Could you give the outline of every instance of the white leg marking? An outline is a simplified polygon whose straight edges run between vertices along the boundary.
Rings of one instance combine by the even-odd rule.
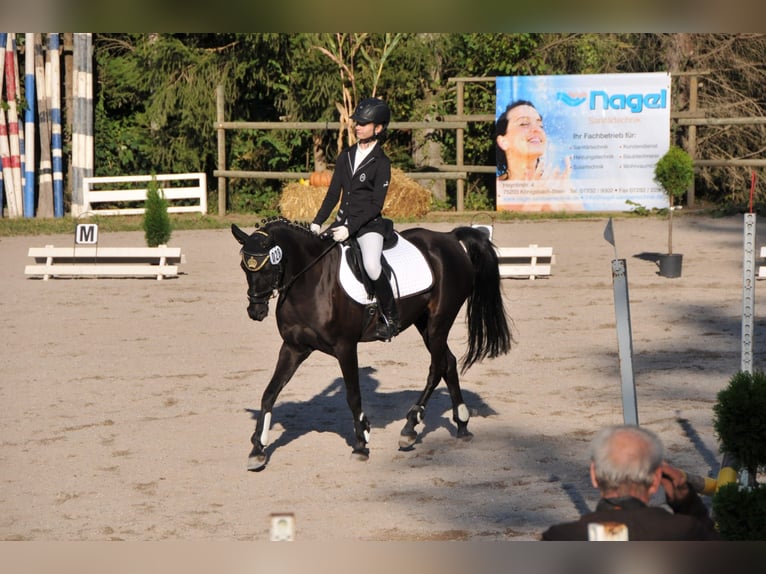
[[[260,438],[261,444],[265,446],[268,445],[268,436],[270,428],[271,420],[271,412],[267,412],[264,416],[264,424]]]
[[[469,411],[465,404],[461,403],[457,409],[458,419],[462,422],[467,422],[470,416]]]
[[[370,431],[366,429],[365,429],[363,433],[364,439],[366,443],[369,443],[370,437]],[[364,420],[365,416],[363,412],[361,413],[360,414],[359,421],[361,422]]]

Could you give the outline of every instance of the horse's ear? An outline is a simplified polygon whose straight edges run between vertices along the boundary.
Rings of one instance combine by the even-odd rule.
[[[235,224],[231,224],[231,230],[233,235],[237,240],[240,244],[244,244],[249,237],[249,235]]]

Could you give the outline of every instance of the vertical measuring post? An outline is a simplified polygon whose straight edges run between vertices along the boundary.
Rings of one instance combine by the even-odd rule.
[[[755,266],[755,255],[756,215],[752,213],[744,214],[743,251],[743,294],[742,317],[741,350],[741,371],[752,373],[753,361],[754,304]]]
[[[632,344],[632,335],[626,264],[625,259],[613,259],[612,264],[612,272],[616,321],[621,378],[621,387],[624,424],[638,425],[638,416],[635,385],[632,357],[633,353]]]

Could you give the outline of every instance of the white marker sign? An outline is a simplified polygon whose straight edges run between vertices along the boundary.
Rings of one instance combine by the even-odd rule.
[[[75,243],[79,245],[82,244],[97,244],[98,240],[98,225],[94,224],[79,224],[76,226]]]

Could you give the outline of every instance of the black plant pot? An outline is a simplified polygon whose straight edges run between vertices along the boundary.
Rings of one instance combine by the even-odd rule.
[[[681,276],[683,254],[664,254],[659,256],[658,260],[659,270],[659,275],[668,278],[676,278]]]

